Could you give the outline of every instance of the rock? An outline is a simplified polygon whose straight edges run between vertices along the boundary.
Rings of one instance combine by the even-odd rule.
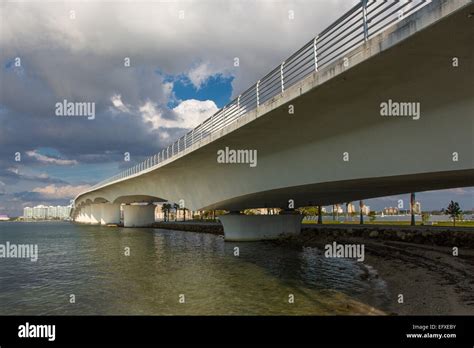
[[[371,231],[369,235],[370,238],[376,238],[378,235],[378,231],[374,231],[376,230],[372,231]]]

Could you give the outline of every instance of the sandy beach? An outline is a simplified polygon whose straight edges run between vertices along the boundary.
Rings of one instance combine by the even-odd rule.
[[[363,234],[357,227],[348,229],[344,231],[328,227],[313,227],[305,229],[299,236],[286,238],[282,243],[288,243],[295,247],[317,247],[323,250],[325,245],[334,242],[351,244],[356,243],[365,245],[365,264],[372,267],[378,276],[386,283],[390,301],[387,314],[402,315],[474,315],[474,248],[463,244],[472,244],[454,236],[453,230],[447,231],[436,230],[423,233],[425,241],[421,240],[417,243],[394,240],[385,238],[389,234],[401,234],[398,230],[379,232],[377,227],[364,227]],[[447,245],[453,239],[458,241],[459,255],[453,257],[453,247],[432,243],[431,233],[451,233],[450,238],[443,238]],[[398,294],[403,294],[403,304],[398,303]],[[465,229],[461,229],[461,233],[465,234]]]

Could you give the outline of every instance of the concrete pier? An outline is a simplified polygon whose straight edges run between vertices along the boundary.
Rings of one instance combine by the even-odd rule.
[[[220,216],[218,217],[224,228],[225,241],[248,241],[269,240],[276,239],[282,236],[299,234],[301,230],[301,222],[304,216],[295,214],[273,215],[250,215],[229,214]]]
[[[120,204],[104,203],[102,204],[101,205],[101,214],[100,223],[101,225],[114,224],[119,224],[120,222]]]
[[[144,227],[149,226],[155,222],[155,210],[156,206],[152,204],[150,205],[123,205],[124,219],[124,227]]]
[[[89,223],[95,225],[100,224],[101,217],[102,213],[102,204],[98,203],[93,203],[95,204],[91,204],[90,209],[91,213],[90,214]]]
[[[88,224],[92,223],[91,222],[91,205],[86,205],[84,208],[84,218],[83,223]]]

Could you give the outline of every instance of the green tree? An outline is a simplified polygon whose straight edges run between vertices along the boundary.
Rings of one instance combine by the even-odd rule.
[[[164,215],[164,222],[169,221],[169,213],[171,209],[171,204],[167,203],[164,203],[161,208]]]
[[[370,211],[368,215],[369,215],[369,218],[370,222],[374,222],[376,219],[376,212],[374,211]]]
[[[425,225],[428,223],[430,216],[430,214],[426,212],[423,212],[422,215],[422,224]]]
[[[186,221],[186,212],[188,209],[184,207],[182,208],[183,214],[183,221]]]
[[[180,205],[176,203],[175,204],[174,202],[173,207],[175,211],[175,221],[177,221],[178,214],[179,208],[180,210]]]
[[[448,207],[443,211],[448,215],[453,219],[453,226],[455,226],[456,220],[461,214],[461,209],[458,203],[451,200],[450,205],[449,203]]]

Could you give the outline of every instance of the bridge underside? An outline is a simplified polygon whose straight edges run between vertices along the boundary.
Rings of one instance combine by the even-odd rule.
[[[474,18],[468,15],[474,12],[474,5],[470,5],[420,31],[416,29],[423,16],[418,15],[381,34],[347,55],[349,67],[345,68],[342,59],[288,89],[281,97],[270,100],[221,131],[209,142],[162,166],[140,175],[79,196],[75,205],[104,198],[108,202],[132,203],[123,197],[153,197],[147,200],[183,202],[189,210],[212,209],[238,210],[261,207],[287,207],[289,199],[295,200],[295,207],[320,204],[324,205],[397,194],[459,187],[474,186],[473,120],[474,60],[472,46],[474,39]],[[246,164],[223,164],[217,162],[217,151],[227,148],[257,150],[257,166],[253,168]],[[421,112],[419,120],[408,117],[381,117],[380,104],[389,101],[419,103]],[[401,37],[405,39],[394,45],[389,44]],[[459,61],[458,65],[453,67],[453,57]],[[318,81],[333,76],[321,85]],[[382,47],[391,47],[374,55]],[[294,110],[293,115],[288,112],[290,104]]]
[[[474,170],[430,173],[362,179],[304,185],[279,189],[238,197],[206,207],[206,209],[224,209],[232,211],[239,210],[244,206],[248,209],[253,208],[287,208],[289,199],[294,200],[295,206],[329,205],[359,200],[415,192],[474,186]]]

